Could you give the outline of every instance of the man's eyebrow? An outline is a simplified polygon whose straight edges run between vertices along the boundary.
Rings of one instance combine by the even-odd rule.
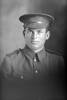
[[[26,29],[29,30],[31,32],[33,32],[33,29],[29,28]]]
[[[43,30],[37,29],[37,31],[41,31]]]
[[[33,30],[40,31],[41,33],[42,30],[41,29],[37,29],[27,28],[28,30],[33,31]]]
[[[27,29],[32,31],[32,29],[31,28],[27,28]]]

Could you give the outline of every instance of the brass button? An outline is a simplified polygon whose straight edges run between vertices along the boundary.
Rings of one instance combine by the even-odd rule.
[[[36,62],[36,58],[34,58],[34,62]]]
[[[23,76],[21,76],[21,79],[23,79]]]
[[[35,73],[38,74],[38,71],[36,69]]]

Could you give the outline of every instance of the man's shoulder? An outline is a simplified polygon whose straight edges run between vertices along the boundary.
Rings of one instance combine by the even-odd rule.
[[[14,61],[22,58],[20,57],[23,57],[24,53],[23,54],[24,50],[19,48],[19,49],[13,51],[13,52],[6,54],[5,59],[12,61]]]
[[[59,64],[58,63],[62,65],[60,66],[65,66],[64,55],[63,54],[53,50],[47,50],[48,59],[54,63],[55,63]]]
[[[46,52],[51,56],[59,57],[63,57],[64,56],[63,52],[55,51],[57,50],[46,49]]]
[[[4,73],[5,76],[8,74],[8,75],[12,73],[12,71],[15,71],[15,70],[17,71],[18,65],[20,67],[21,64],[23,64],[24,61],[24,57],[22,56],[23,55],[23,50],[22,49],[14,50],[14,51],[8,54],[6,54],[0,66],[0,72]],[[20,64],[20,63],[22,63]]]
[[[47,51],[46,49],[47,55],[49,58],[50,59],[53,61],[59,61],[64,62],[64,55],[61,53],[57,51],[47,49]]]
[[[14,56],[18,56],[19,54],[23,54],[24,50],[20,48],[18,49],[13,51],[13,52],[6,54],[6,56],[10,57]]]

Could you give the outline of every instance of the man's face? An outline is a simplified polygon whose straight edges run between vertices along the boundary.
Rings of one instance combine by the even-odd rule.
[[[46,29],[45,28],[41,29],[34,29],[26,28],[25,31],[25,39],[26,43],[30,49],[31,48],[34,52],[34,50],[37,50],[44,47],[44,44],[46,40],[47,32],[46,34]]]

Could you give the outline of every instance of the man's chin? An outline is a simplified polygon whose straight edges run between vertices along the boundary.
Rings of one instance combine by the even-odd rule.
[[[41,47],[37,46],[32,46],[31,49],[33,50],[37,50]]]
[[[40,48],[40,46],[36,45],[32,45],[32,48],[35,49]]]
[[[38,44],[34,45],[34,44],[31,45],[32,44],[28,45],[30,49],[35,50],[39,49],[43,46]]]

